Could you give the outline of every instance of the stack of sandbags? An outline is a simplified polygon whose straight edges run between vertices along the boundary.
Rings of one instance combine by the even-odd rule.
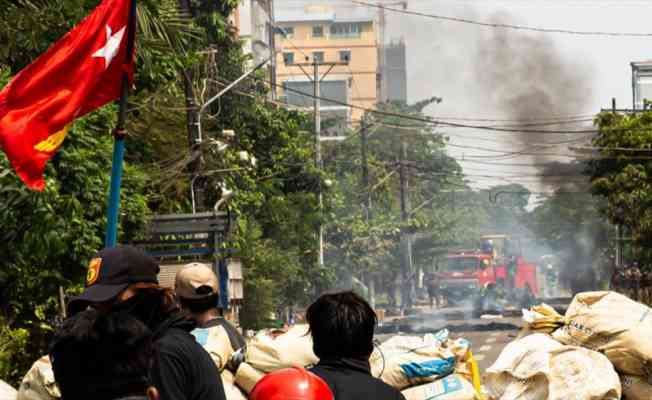
[[[17,391],[11,386],[5,382],[1,380],[0,381],[0,399],[3,400],[14,400],[16,399]]]
[[[446,400],[473,400],[476,396],[476,390],[472,384],[474,373],[477,377],[479,389],[479,375],[470,351],[470,342],[464,339],[450,340],[448,330],[443,330],[435,334],[428,334],[423,337],[407,336],[396,336],[389,339],[376,349],[370,358],[372,375],[381,379],[390,385],[402,391],[403,395],[409,400],[437,399]]]
[[[621,395],[621,385],[618,375],[607,358],[600,353],[581,347],[563,345],[545,334],[537,333],[508,344],[495,362],[486,372],[486,388],[491,399],[499,400],[564,400],[568,399],[585,400],[619,400]]]
[[[270,331],[264,331],[255,336],[247,345],[244,356],[245,362],[241,363],[235,375],[235,383],[248,394],[253,387],[266,373],[281,369],[295,366],[306,367],[317,363],[318,359],[314,354],[312,347],[312,339],[307,325],[295,325],[286,332],[281,334]]]
[[[559,325],[562,326],[552,332],[552,337],[563,344],[579,346],[600,352],[608,358],[622,378],[623,394],[629,400],[651,399],[652,387],[649,383],[652,375],[652,310],[646,306],[616,292],[599,291],[579,293],[574,298],[563,318],[549,314],[544,317],[533,314],[531,318],[525,318],[531,330],[541,331],[542,327]]]
[[[581,293],[575,296],[565,315],[566,324],[552,334],[555,339],[564,344],[581,346],[598,351],[605,354],[619,372],[623,374],[648,377],[652,367],[652,310],[646,306],[618,293],[603,291]]]
[[[370,359],[372,375],[381,379],[385,382],[399,390],[420,384],[431,382],[454,372],[457,361],[456,356],[451,349],[445,347],[444,343],[448,340],[448,332],[444,330],[434,335],[428,334],[423,337],[409,336],[395,336],[386,341],[375,350]]]

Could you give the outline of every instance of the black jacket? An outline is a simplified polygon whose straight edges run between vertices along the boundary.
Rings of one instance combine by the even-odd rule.
[[[336,360],[322,360],[314,367],[309,370],[321,378],[327,383],[334,395],[334,400],[405,400],[404,396],[397,390],[379,379],[375,378],[371,375],[369,362],[367,361],[352,359],[338,359]]]
[[[167,320],[158,327],[154,335],[156,353],[151,372],[152,383],[159,391],[161,400],[226,400],[226,397],[219,372],[208,354],[195,340],[190,331],[195,328],[195,323],[177,315]]]

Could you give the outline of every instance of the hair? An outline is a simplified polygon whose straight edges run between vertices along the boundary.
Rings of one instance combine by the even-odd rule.
[[[209,310],[218,308],[219,294],[213,294],[204,298],[194,299],[189,299],[179,296],[179,299],[182,309],[188,311],[193,314],[200,314],[205,312]]]
[[[313,340],[313,350],[316,356],[321,359],[348,358],[368,359],[373,351],[373,337],[377,319],[375,312],[363,298],[351,291],[323,295],[307,308],[306,319],[309,325]]]
[[[148,377],[154,354],[151,331],[140,320],[126,313],[104,312],[92,309],[88,309],[66,320],[56,333],[50,348],[50,357],[55,378],[62,395],[62,400],[111,400],[119,397],[133,395],[144,395],[149,385]]]

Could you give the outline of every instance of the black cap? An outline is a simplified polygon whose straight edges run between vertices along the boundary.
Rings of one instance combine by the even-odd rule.
[[[108,301],[113,299],[131,284],[138,283],[158,283],[159,265],[154,259],[135,247],[129,246],[121,246],[110,248],[106,248],[97,253],[89,263],[84,293],[70,300],[69,309],[78,309],[84,303],[99,303]]]

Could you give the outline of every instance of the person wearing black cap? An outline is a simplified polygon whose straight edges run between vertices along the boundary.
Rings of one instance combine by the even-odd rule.
[[[152,383],[159,389],[161,400],[220,400],[226,398],[220,375],[207,352],[198,344],[190,333],[195,327],[195,323],[185,318],[180,311],[173,290],[159,287],[157,278],[159,267],[155,260],[134,247],[122,246],[101,250],[90,262],[84,292],[70,301],[68,306],[69,314],[73,315],[90,307],[99,310],[109,312],[125,312],[139,319],[152,331],[155,351],[155,355],[150,374]]]

